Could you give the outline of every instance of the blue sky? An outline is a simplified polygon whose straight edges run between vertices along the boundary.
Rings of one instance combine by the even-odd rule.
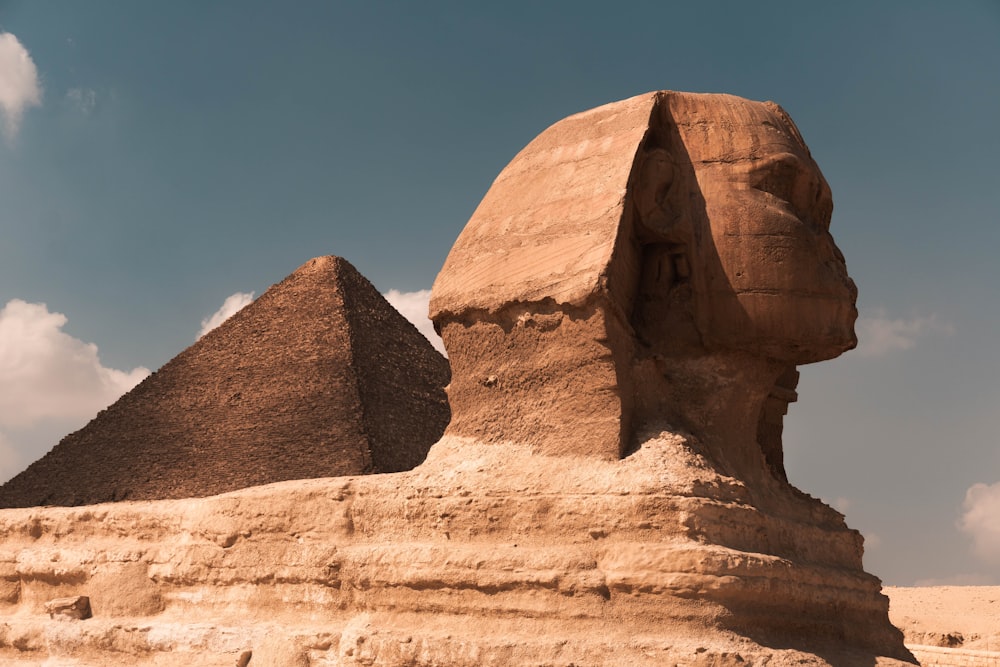
[[[1000,583],[1000,448],[996,443],[1000,396],[1000,264],[996,257],[1000,239],[1000,6],[999,2],[637,2],[623,8],[588,2],[479,3],[13,2],[0,1],[0,308],[0,477],[8,477],[78,427],[148,369],[157,368],[194,341],[202,325],[234,294],[260,293],[315,255],[344,255],[383,292],[429,289],[452,243],[496,174],[536,133],[570,113],[655,89],[724,92],[780,102],[795,119],[835,193],[833,231],[859,289],[861,347],[838,360],[801,369],[800,400],[789,413],[785,441],[790,479],[800,487],[837,505],[867,538],[866,566],[889,583]],[[419,310],[419,294],[397,300]]]

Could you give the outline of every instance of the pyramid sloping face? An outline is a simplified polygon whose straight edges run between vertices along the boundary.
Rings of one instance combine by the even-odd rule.
[[[100,502],[205,496],[276,481],[404,470],[419,464],[447,426],[449,411],[444,389],[450,375],[447,360],[346,261],[335,256],[313,259],[165,365],[80,430],[67,436],[51,451],[0,488],[0,507],[91,504]]]

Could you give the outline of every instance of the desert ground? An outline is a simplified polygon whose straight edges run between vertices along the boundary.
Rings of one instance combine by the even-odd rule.
[[[964,665],[971,667],[1000,665],[1000,586],[942,586],[938,587],[885,587],[884,592],[890,599],[890,621],[904,632],[907,644],[925,667]]]

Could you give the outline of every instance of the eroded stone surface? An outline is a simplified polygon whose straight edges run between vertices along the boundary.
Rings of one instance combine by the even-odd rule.
[[[92,614],[89,598],[85,596],[77,596],[57,598],[45,603],[44,608],[51,618],[56,619],[79,620],[84,620],[90,618]]]
[[[0,604],[10,613],[0,625],[0,657],[14,665],[69,655],[81,665],[105,664],[116,654],[136,665],[231,665],[250,651],[250,663],[356,666],[657,665],[693,667],[900,665],[914,662],[888,617],[879,581],[862,570],[863,538],[834,510],[788,485],[781,466],[780,417],[794,396],[795,364],[833,357],[854,344],[854,290],[827,230],[830,194],[792,123],[777,106],[724,96],[656,92],[574,116],[544,132],[504,170],[465,229],[436,283],[431,309],[453,360],[451,427],[419,467],[404,473],[277,483],[204,499],[0,511]],[[57,595],[89,595],[98,616],[85,624],[54,624],[38,612],[42,602]],[[109,583],[126,571],[136,594],[130,605],[111,605]]]
[[[407,473],[278,483],[203,499],[108,504],[81,508],[38,508],[0,511],[0,576],[20,583],[18,600],[0,605],[0,663],[9,664],[69,655],[84,665],[233,665],[241,654],[284,656],[292,664],[331,665],[770,665],[887,665],[906,655],[895,630],[883,620],[888,605],[875,580],[860,570],[861,536],[844,528],[839,514],[811,500],[793,503],[783,518],[754,508],[747,486],[714,470],[698,442],[667,432],[647,433],[639,450],[619,462],[537,455],[525,446],[500,447],[446,436],[420,467]],[[127,567],[157,589],[162,605],[138,611],[111,604],[120,594],[113,578],[99,575]],[[89,595],[95,618],[71,625],[48,620],[42,605],[54,596]]]
[[[778,106],[725,95],[658,92],[611,104],[561,120],[532,141],[501,173],[457,241],[434,285],[430,309],[456,371],[449,393],[454,412],[449,432],[495,442],[526,442],[547,453],[617,457],[629,449],[637,432],[664,419],[697,434],[707,428],[702,396],[688,396],[688,389],[705,382],[691,365],[741,368],[750,393],[773,390],[795,365],[831,358],[854,346],[855,289],[828,230],[832,208],[829,188],[791,120]],[[769,434],[762,435],[776,474],[782,475],[780,442]],[[566,428],[537,429],[539,419],[568,424]],[[495,377],[491,392],[483,389],[485,377]]]

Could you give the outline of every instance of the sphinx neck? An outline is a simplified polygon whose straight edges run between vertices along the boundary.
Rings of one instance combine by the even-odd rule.
[[[780,375],[787,369],[787,364],[740,352],[723,352],[645,361],[639,366],[639,385],[659,384],[656,392],[641,391],[636,400],[639,422],[652,423],[665,420],[696,437],[719,471],[753,485],[771,476],[757,438],[759,418],[765,402]],[[650,393],[657,395],[655,399],[649,400]]]

